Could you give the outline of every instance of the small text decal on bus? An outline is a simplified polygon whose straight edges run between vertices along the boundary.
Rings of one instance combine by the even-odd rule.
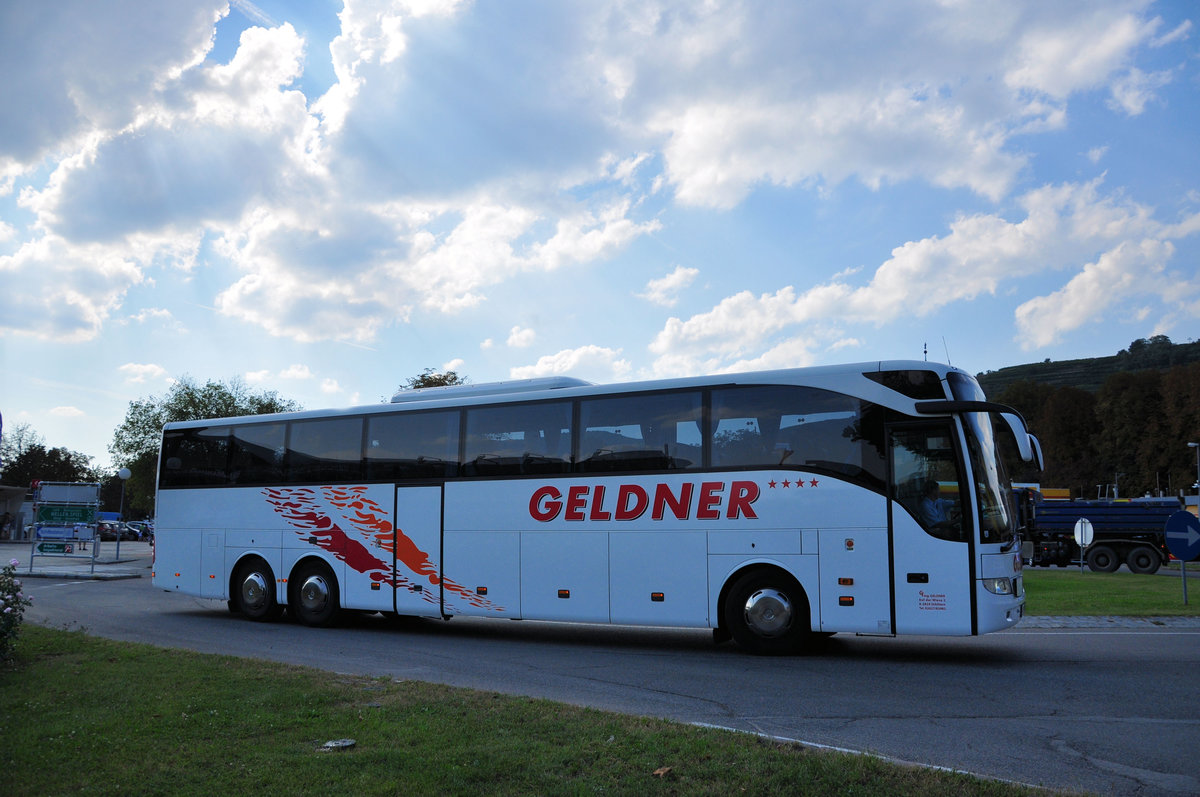
[[[529,504],[531,518],[548,523],[561,515],[565,521],[631,521],[641,517],[650,509],[652,520],[662,520],[670,516],[680,520],[690,519],[707,520],[747,518],[758,519],[751,505],[760,497],[759,485],[751,481],[734,481],[726,487],[726,482],[714,481],[697,484],[688,482],[677,485],[678,492],[674,492],[671,485],[659,483],[651,490],[637,484],[621,484],[615,491],[615,496],[602,485],[571,485],[564,496],[560,489],[551,485],[542,486],[532,493]]]

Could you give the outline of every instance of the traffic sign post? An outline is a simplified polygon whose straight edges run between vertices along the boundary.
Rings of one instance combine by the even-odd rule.
[[[1085,549],[1091,545],[1094,539],[1094,529],[1090,520],[1086,518],[1080,518],[1076,523],[1074,529],[1074,538],[1080,550],[1080,569],[1081,575],[1084,571]]]
[[[1200,520],[1189,512],[1180,510],[1168,518],[1165,528],[1165,538],[1168,549],[1181,563],[1183,598],[1184,605],[1188,605],[1186,563],[1200,556]]]

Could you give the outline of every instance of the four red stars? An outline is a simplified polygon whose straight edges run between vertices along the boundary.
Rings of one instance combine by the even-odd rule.
[[[774,489],[778,486],[781,486],[785,489],[794,486],[797,488],[804,488],[806,483],[804,479],[798,479],[794,483],[789,480],[784,480],[781,484],[773,480],[768,482],[769,488]],[[807,481],[808,486],[813,488],[817,487],[819,483],[817,479],[814,478]]]

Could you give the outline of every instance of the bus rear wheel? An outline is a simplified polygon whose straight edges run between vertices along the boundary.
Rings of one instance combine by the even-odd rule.
[[[319,627],[332,625],[340,615],[339,594],[336,578],[328,566],[323,561],[311,560],[300,564],[289,581],[289,610],[298,621],[308,626]]]
[[[1132,572],[1142,574],[1153,574],[1160,568],[1161,560],[1157,553],[1148,546],[1143,545],[1132,548],[1126,555],[1126,563]]]
[[[246,560],[238,565],[233,578],[233,596],[230,603],[247,618],[257,621],[269,621],[278,619],[282,614],[283,608],[275,599],[275,579],[271,567],[263,560],[255,557]]]
[[[742,575],[729,589],[723,608],[725,625],[735,642],[745,650],[759,655],[778,655],[799,652],[810,636],[809,612],[807,599],[801,587],[791,576],[776,570],[755,570]]]

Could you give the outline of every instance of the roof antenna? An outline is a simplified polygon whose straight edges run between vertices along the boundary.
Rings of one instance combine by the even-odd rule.
[[[928,359],[928,349],[927,342],[926,341],[923,345],[923,349],[924,359],[927,363]]]
[[[952,364],[948,348],[945,337],[942,335],[942,339],[946,354],[946,364],[952,366]]]

